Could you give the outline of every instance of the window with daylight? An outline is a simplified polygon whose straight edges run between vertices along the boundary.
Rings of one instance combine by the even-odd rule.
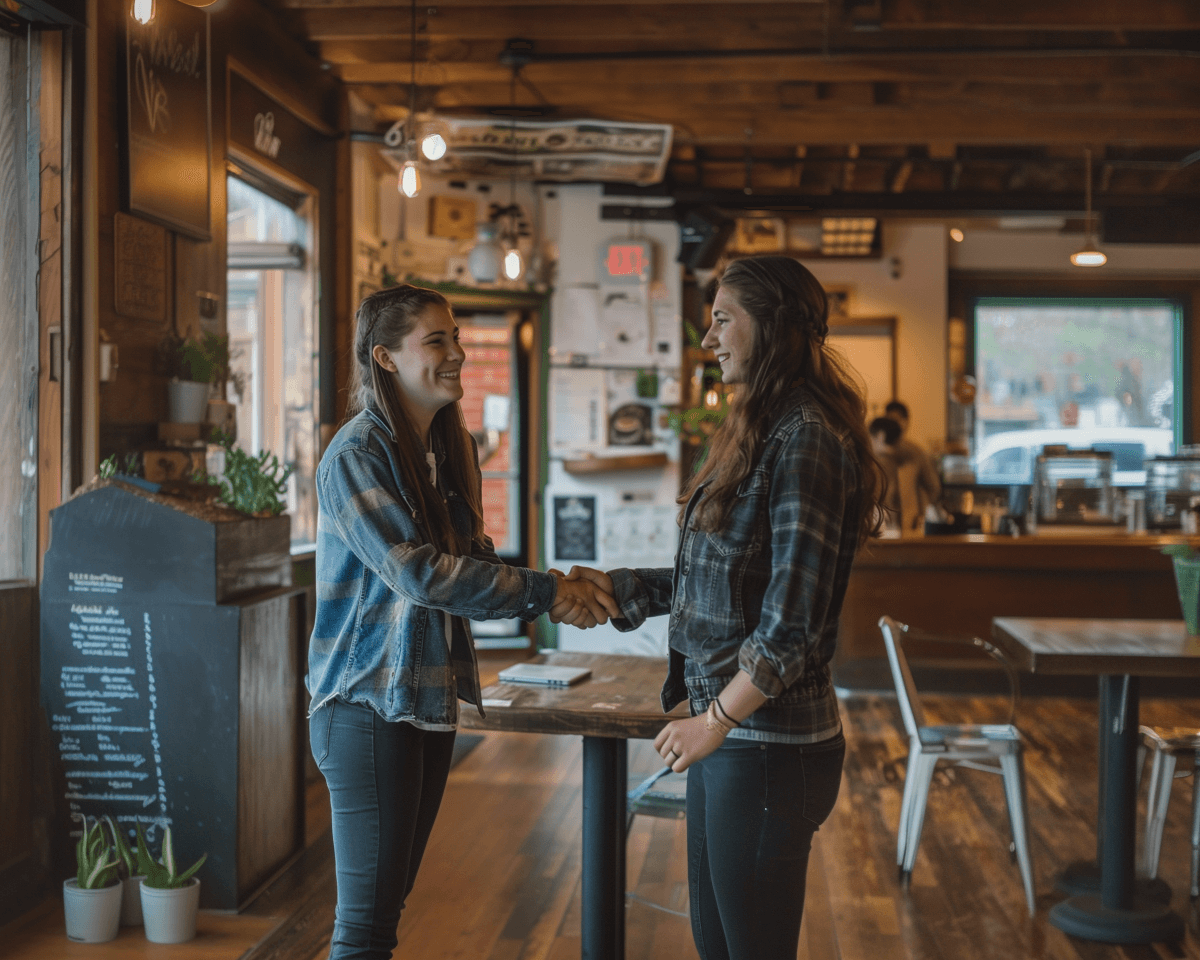
[[[241,393],[229,398],[238,404],[237,445],[253,455],[265,450],[293,468],[286,495],[293,549],[301,549],[316,542],[315,468],[319,449],[315,258],[313,252],[312,198],[301,195],[290,197],[282,190],[272,197],[232,175],[228,179],[228,329],[233,366]]]
[[[1106,450],[1113,454],[1114,480],[1119,486],[1145,483],[1144,459],[1172,454],[1180,438],[1182,390],[1182,309],[1179,302],[1167,299],[1027,299],[997,297],[974,300],[975,367],[977,386],[974,408],[974,469],[978,484],[1019,484],[1031,482],[1034,461],[1046,444],[1065,444],[1068,448]]]

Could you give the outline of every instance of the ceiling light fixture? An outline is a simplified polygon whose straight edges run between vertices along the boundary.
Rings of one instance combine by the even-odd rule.
[[[1091,163],[1091,148],[1085,148],[1085,242],[1081,249],[1071,255],[1070,259],[1073,265],[1081,267],[1094,267],[1104,265],[1107,261],[1106,255],[1097,249],[1093,241],[1091,201],[1092,170]]]
[[[156,13],[154,0],[133,0],[131,8],[131,15],[135,21],[143,25],[148,25],[153,21]]]
[[[410,106],[404,134],[403,150],[406,158],[401,168],[398,181],[398,190],[410,199],[418,196],[421,189],[421,178],[418,163],[418,154],[416,133],[416,0],[411,0],[410,11],[411,46],[410,69]]]
[[[951,239],[957,243],[963,242],[965,238],[965,235],[962,229],[957,227],[952,227],[949,232]]]
[[[524,270],[524,266],[519,247],[519,217],[520,209],[515,202],[515,189],[518,160],[518,153],[516,133],[516,87],[519,65],[514,64],[510,84],[510,101],[511,111],[509,136],[512,155],[510,170],[510,186],[509,205],[500,213],[508,216],[507,228],[502,232],[501,240],[504,251],[503,268],[505,277],[510,280],[519,280]]]

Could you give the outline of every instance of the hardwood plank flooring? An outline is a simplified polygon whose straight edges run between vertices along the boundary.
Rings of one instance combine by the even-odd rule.
[[[897,881],[894,841],[907,748],[894,698],[863,694],[842,701],[849,750],[839,803],[815,844],[799,960],[1015,960],[1200,960],[1195,914],[1182,943],[1119,948],[1070,938],[1048,925],[1047,910],[1061,898],[1053,889],[1054,874],[1068,863],[1095,853],[1096,719],[1094,699],[1029,698],[1020,704],[1017,721],[1028,739],[1027,772],[1038,915],[1028,918],[1017,868],[1009,859],[1007,818],[999,776],[955,768],[939,769],[931,793],[914,876],[908,889]],[[398,957],[414,960],[574,960],[579,957],[581,739],[490,732],[451,773],[444,805],[399,930]],[[335,895],[327,802],[322,782],[309,784],[309,849],[239,917],[216,915],[203,922],[241,931],[242,940],[209,940],[201,954],[206,960],[310,960],[325,957]],[[628,960],[689,960],[696,957],[687,919],[648,904],[687,914],[684,821],[636,817],[628,841]],[[0,932],[0,955],[38,960],[69,955],[56,899]],[[1175,782],[1159,872],[1175,891],[1174,907],[1187,915],[1190,778]],[[924,704],[932,722],[1002,720],[1005,704],[995,697],[929,697]],[[1170,725],[1198,724],[1197,700],[1144,700],[1142,722]],[[167,956],[128,931],[114,944],[87,947],[87,956],[101,960]],[[648,742],[630,743],[631,780],[656,768],[656,756]]]

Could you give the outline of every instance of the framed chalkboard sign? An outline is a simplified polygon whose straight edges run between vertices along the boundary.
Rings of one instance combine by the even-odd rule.
[[[147,26],[125,16],[127,35],[127,189],[129,210],[195,239],[210,240],[211,93],[209,13],[174,0],[159,0],[155,17]]]

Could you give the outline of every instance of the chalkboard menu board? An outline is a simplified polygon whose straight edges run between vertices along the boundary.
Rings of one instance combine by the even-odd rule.
[[[111,815],[123,829],[142,822],[155,850],[163,827],[171,825],[176,853],[186,866],[207,852],[201,873],[201,903],[208,907],[235,909],[303,843],[300,705],[296,696],[299,666],[291,613],[290,569],[270,560],[277,550],[246,550],[258,533],[247,533],[248,520],[216,525],[114,485],[80,495],[51,512],[52,547],[46,552],[41,593],[41,655],[42,699],[56,751],[64,836],[74,827],[70,814]],[[220,603],[224,566],[256,566],[276,583]],[[262,742],[265,728],[273,755],[254,757],[248,745]],[[280,530],[265,532],[287,551],[288,526],[285,516]],[[247,684],[265,698],[248,716]]]
[[[127,185],[129,209],[196,239],[211,240],[210,213],[211,116],[210,107],[210,34],[208,13],[175,0],[157,0],[155,17],[147,26],[124,16],[127,32]]]

